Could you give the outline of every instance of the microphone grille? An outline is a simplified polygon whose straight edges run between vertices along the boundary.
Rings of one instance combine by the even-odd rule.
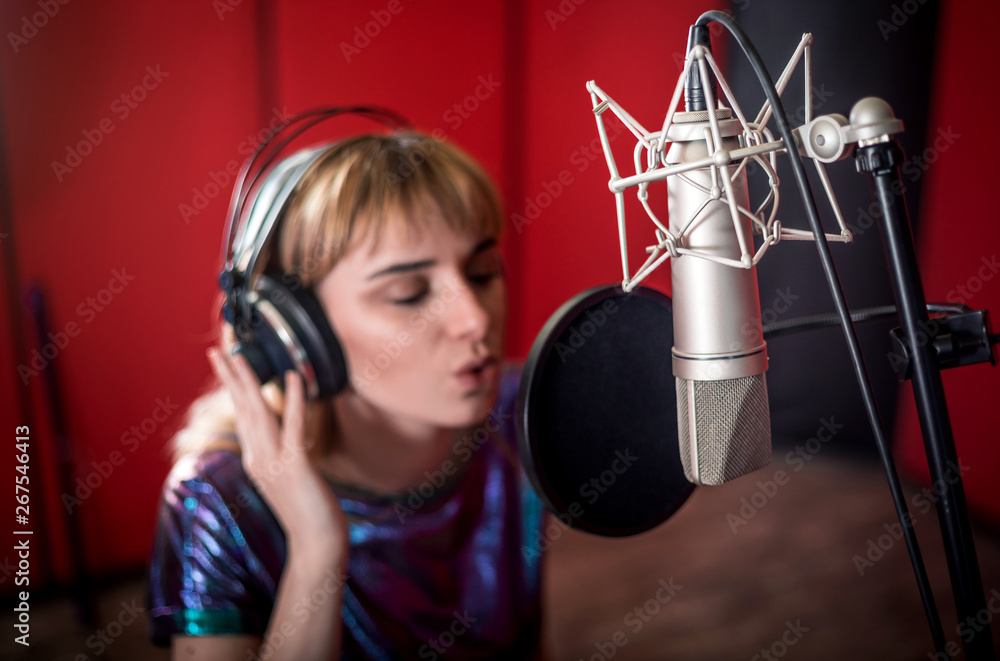
[[[685,474],[688,480],[695,484],[718,485],[767,466],[771,460],[771,434],[767,390],[764,372],[746,377],[714,381],[701,381],[676,378],[680,454]]]

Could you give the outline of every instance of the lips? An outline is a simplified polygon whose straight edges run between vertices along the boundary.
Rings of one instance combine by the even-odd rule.
[[[469,390],[478,389],[492,385],[499,369],[499,361],[493,357],[488,357],[484,358],[477,358],[468,362],[454,374],[464,388]]]

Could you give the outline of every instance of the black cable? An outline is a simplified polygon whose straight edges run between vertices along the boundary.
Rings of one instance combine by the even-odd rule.
[[[936,649],[946,659],[945,639],[934,599],[906,505],[858,340],[819,216],[798,148],[776,89],[772,80],[755,48],[732,17],[720,11],[707,11],[698,18],[696,25],[703,25],[714,20],[727,28],[739,44],[751,65],[773,110],[773,114],[790,160],[797,185],[801,192],[807,217],[815,238],[818,253],[847,343],[852,363],[889,485],[894,506],[901,525]]]

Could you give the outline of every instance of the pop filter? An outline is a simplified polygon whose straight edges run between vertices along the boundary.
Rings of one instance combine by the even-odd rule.
[[[619,285],[606,285],[587,290],[565,303],[546,323],[530,351],[522,373],[517,402],[517,436],[526,473],[544,504],[567,525],[598,535],[616,537],[637,534],[653,528],[671,516],[688,498],[695,487],[685,478],[679,454],[675,382],[671,366],[671,348],[673,344],[673,316],[670,298],[654,290],[639,286],[627,295]]]

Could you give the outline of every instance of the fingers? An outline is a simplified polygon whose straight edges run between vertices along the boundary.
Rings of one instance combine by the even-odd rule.
[[[258,456],[264,460],[271,452],[268,446],[276,445],[278,432],[277,422],[274,415],[262,397],[258,380],[244,357],[240,356],[231,356],[222,348],[213,348],[206,351],[213,369],[228,390],[233,401],[235,413],[234,421],[243,453],[244,465],[250,466]]]
[[[233,396],[237,417],[236,422],[244,449],[251,452],[256,448],[267,451],[257,443],[264,442],[262,437],[270,437],[269,449],[273,452],[284,447],[297,452],[305,450],[305,405],[304,386],[300,375],[292,370],[285,374],[285,402],[280,431],[274,413],[263,397],[258,379],[247,359],[243,355],[228,356],[225,351],[218,348],[211,348],[206,352],[214,371]]]
[[[242,465],[254,488],[262,495],[284,529],[289,545],[318,545],[327,549],[331,543],[342,544],[346,555],[346,519],[333,492],[311,460],[306,445],[306,407],[305,388],[301,374],[291,371],[283,375],[285,387],[284,408],[279,426],[279,418],[264,399],[259,382],[250,365],[243,356],[230,356],[223,350],[215,348],[207,352],[214,371],[231,394],[235,406],[236,426],[242,451]]]
[[[206,352],[213,370],[230,392],[234,399],[234,403],[238,403],[244,399],[244,387],[236,372],[231,358],[224,349],[212,347],[208,349]]]
[[[224,350],[217,348],[211,348],[206,352],[216,373],[230,391],[237,409],[247,405],[254,406],[265,403],[260,392],[260,384],[252,368],[245,357],[241,355],[229,355]]]
[[[305,408],[304,388],[301,376],[296,372],[290,371],[285,373],[285,406],[282,427],[283,445],[297,451],[305,451],[305,432],[304,428]]]

